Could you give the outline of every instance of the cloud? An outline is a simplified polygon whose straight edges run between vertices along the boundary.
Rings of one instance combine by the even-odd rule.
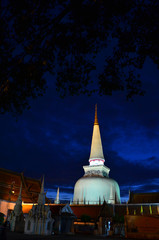
[[[129,198],[129,189],[132,192],[139,193],[156,192],[158,192],[159,186],[159,178],[151,178],[153,179],[149,179],[146,181],[142,181],[134,183],[133,182],[127,185],[125,184],[126,185],[121,185],[120,187],[121,195],[121,199],[122,201],[126,201],[127,202]]]
[[[158,145],[159,133],[155,132],[155,133],[151,132],[151,135],[147,134],[147,130],[143,127],[140,127],[136,125],[129,128],[130,124],[129,126],[125,125],[117,128],[111,131],[113,135],[110,139],[112,138],[113,139],[111,144],[112,150],[117,152],[120,157],[125,159],[130,162],[149,166],[150,164],[152,168],[154,168],[159,167],[159,150]],[[114,132],[118,132],[118,136],[117,133],[114,138]]]

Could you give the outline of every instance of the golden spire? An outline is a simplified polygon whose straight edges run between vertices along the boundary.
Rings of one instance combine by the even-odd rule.
[[[97,103],[95,106],[95,116],[94,125],[99,125],[97,115]]]
[[[97,113],[97,103],[95,106],[95,119],[93,129],[92,141],[91,146],[90,158],[89,159],[90,165],[104,165],[105,158],[104,160],[104,158],[102,144],[101,139],[99,126],[98,122]]]

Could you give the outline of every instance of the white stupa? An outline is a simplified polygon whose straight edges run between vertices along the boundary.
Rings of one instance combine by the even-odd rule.
[[[94,123],[92,140],[90,157],[89,160],[89,165],[87,166],[83,166],[85,172],[84,176],[77,181],[74,188],[74,196],[73,203],[76,204],[101,204],[105,201],[108,203],[114,204],[116,203],[120,203],[120,191],[118,183],[114,180],[110,178],[109,177],[109,173],[110,169],[106,166],[104,164],[105,160],[104,158],[102,145],[99,126],[97,116],[97,106],[96,104],[95,115],[95,119]]]

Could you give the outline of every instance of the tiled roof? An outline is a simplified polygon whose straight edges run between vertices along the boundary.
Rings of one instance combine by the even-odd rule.
[[[159,192],[142,193],[135,193],[131,192],[130,194],[130,198],[129,203],[159,203]]]
[[[20,186],[22,182],[22,201],[27,203],[32,202],[37,202],[41,187],[41,180],[34,179],[27,177],[24,176],[23,172],[21,173],[15,172],[1,168],[0,169],[0,199],[10,201],[16,201],[19,194]]]

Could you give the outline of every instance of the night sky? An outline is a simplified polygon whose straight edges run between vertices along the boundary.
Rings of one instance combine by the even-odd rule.
[[[148,58],[141,73],[141,77],[143,81],[143,88],[146,92],[144,97],[137,96],[131,101],[126,101],[126,96],[121,92],[113,94],[113,96],[100,96],[94,95],[90,97],[84,96],[68,97],[61,99],[56,91],[54,80],[47,76],[48,84],[46,95],[35,100],[30,100],[31,108],[18,117],[18,121],[10,114],[0,115],[0,145],[1,167],[19,172],[25,171],[23,175],[39,179],[44,173],[45,177],[45,188],[48,197],[55,198],[57,187],[60,187],[60,199],[70,200],[73,196],[73,190],[75,182],[84,174],[82,166],[88,164],[90,151],[94,117],[95,104],[97,103],[98,107],[98,116],[105,159],[105,165],[110,168],[110,177],[116,180],[119,184],[121,192],[122,201],[127,200],[129,190],[136,192],[149,192],[158,191],[159,183],[159,116],[159,73],[156,67]]]

